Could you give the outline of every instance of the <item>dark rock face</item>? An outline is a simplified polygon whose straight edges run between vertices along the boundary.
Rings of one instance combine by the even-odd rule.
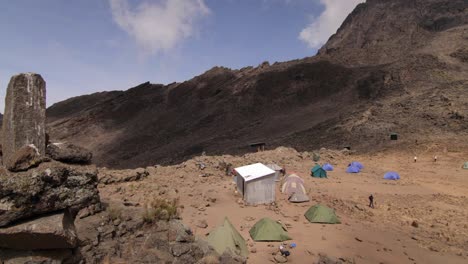
[[[66,163],[75,164],[87,164],[91,163],[92,157],[92,153],[88,150],[84,148],[68,143],[52,143],[47,146],[46,150],[46,154],[52,159]]]
[[[69,166],[55,162],[43,163],[38,167],[25,172],[11,173],[5,170],[0,173],[0,227],[13,223],[19,220],[35,216],[68,208],[78,211],[80,209],[99,202],[99,194],[97,188],[97,169],[93,166]]]
[[[37,148],[33,145],[28,145],[30,146],[25,146],[16,151],[12,158],[10,160],[9,164],[6,165],[6,168],[11,171],[16,172],[21,171],[25,171],[32,167],[38,166],[44,159],[40,154]]]
[[[8,167],[12,167],[13,159],[16,152],[24,146],[33,145],[37,148],[39,155],[45,155],[45,124],[46,104],[45,100],[46,88],[46,83],[39,74],[29,73],[23,73],[12,77],[8,86],[5,102],[5,110],[3,120],[3,162]]]
[[[0,248],[27,250],[58,249],[69,248],[76,248],[78,239],[75,230],[74,219],[70,212],[67,209],[65,212],[61,212],[20,223],[10,227],[0,228]]]

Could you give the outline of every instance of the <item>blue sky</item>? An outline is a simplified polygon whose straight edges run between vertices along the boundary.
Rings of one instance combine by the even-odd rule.
[[[3,113],[5,89],[12,74],[31,71],[42,74],[47,83],[47,105],[75,96],[106,90],[124,90],[143,82],[164,83],[187,80],[215,66],[238,68],[257,65],[264,61],[285,61],[314,55],[318,49],[339,26],[346,16],[361,0],[82,0],[78,1],[58,0],[0,0],[0,108]]]

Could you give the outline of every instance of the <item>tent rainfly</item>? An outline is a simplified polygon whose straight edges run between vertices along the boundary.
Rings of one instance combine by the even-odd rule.
[[[290,195],[294,193],[306,193],[306,191],[304,187],[304,182],[302,178],[295,174],[292,174],[287,177],[284,180],[281,190],[281,192]]]
[[[465,162],[463,166],[463,169],[468,169],[468,162]]]
[[[305,217],[312,223],[338,224],[341,223],[339,219],[336,215],[334,210],[330,208],[323,205],[318,204],[309,208],[309,210],[305,213]]]
[[[364,167],[362,163],[354,161],[355,162],[351,162],[349,165],[349,166],[353,166],[359,168],[357,169],[362,170]]]
[[[304,182],[302,178],[295,174],[291,174],[286,179],[285,177],[284,182],[281,189],[282,193],[288,194],[289,196],[288,200],[293,203],[298,203],[305,202],[309,201],[309,197],[307,196],[306,191],[304,186]]]
[[[384,179],[389,180],[398,180],[400,179],[400,175],[396,172],[391,172],[393,171],[389,172],[388,172],[384,174]]]
[[[358,167],[354,166],[349,166],[346,171],[348,173],[359,173],[360,171],[360,169]]]
[[[216,228],[210,232],[206,240],[215,250],[218,254],[222,255],[225,251],[230,250],[231,252],[241,256],[247,257],[248,253],[248,250],[246,242],[239,232],[236,230],[226,216],[222,225]]]
[[[319,165],[317,163],[311,170],[311,176],[317,178],[327,178],[327,174],[325,170]]]
[[[275,180],[278,181],[279,181],[280,175],[282,169],[283,168],[278,165],[273,163],[269,164],[266,165],[266,166],[275,171]]]
[[[263,204],[271,203],[275,201],[275,171],[260,163],[255,163],[257,164],[253,164],[241,167],[235,168],[236,180],[237,188],[240,193],[243,197],[246,203],[250,205]]]
[[[291,240],[291,238],[282,224],[269,218],[262,218],[251,228],[249,232],[251,236],[254,241],[282,241]]]
[[[329,163],[327,163],[323,165],[322,168],[323,169],[326,171],[332,171],[334,170],[333,166]]]

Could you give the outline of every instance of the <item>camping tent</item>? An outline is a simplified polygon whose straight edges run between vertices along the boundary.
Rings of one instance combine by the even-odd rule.
[[[319,165],[317,163],[311,170],[311,175],[312,177],[321,178],[327,178],[327,174],[325,170]]]
[[[360,171],[360,169],[358,167],[354,166],[349,166],[346,171],[348,173],[359,173]]]
[[[463,166],[463,169],[468,169],[468,162],[465,162]]]
[[[332,171],[334,170],[333,166],[329,163],[327,163],[323,165],[322,168],[323,169],[326,171]]]
[[[286,230],[280,223],[269,218],[262,218],[251,228],[249,232],[251,236],[254,241],[282,241],[291,240],[291,238],[286,231]]]
[[[288,199],[289,201],[293,203],[297,203],[308,202],[310,200],[306,193],[293,193]]]
[[[384,178],[384,179],[391,180],[396,180],[400,179],[400,175],[396,172],[391,172],[393,171],[385,173]]]
[[[355,162],[351,162],[349,165],[349,166],[353,166],[359,168],[357,169],[362,170],[364,167],[362,163],[354,161]]]
[[[330,208],[323,205],[318,204],[309,208],[309,210],[305,213],[305,217],[312,223],[322,223],[333,224],[337,224],[341,223],[339,219],[336,215],[334,210]]]
[[[281,189],[282,193],[288,194],[290,195],[294,193],[306,193],[304,186],[304,182],[302,178],[295,174],[290,175],[284,179],[284,182]]]
[[[246,242],[239,232],[238,232],[226,217],[222,225],[216,228],[210,232],[206,240],[215,250],[215,251],[221,255],[227,250],[229,250],[233,253],[246,257],[248,254],[248,250]]]

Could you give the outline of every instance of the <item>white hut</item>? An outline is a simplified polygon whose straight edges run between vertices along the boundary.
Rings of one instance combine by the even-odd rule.
[[[252,205],[270,203],[275,201],[275,171],[260,163],[255,163],[257,164],[253,164],[241,167],[235,169],[237,189],[241,194],[247,204]]]

